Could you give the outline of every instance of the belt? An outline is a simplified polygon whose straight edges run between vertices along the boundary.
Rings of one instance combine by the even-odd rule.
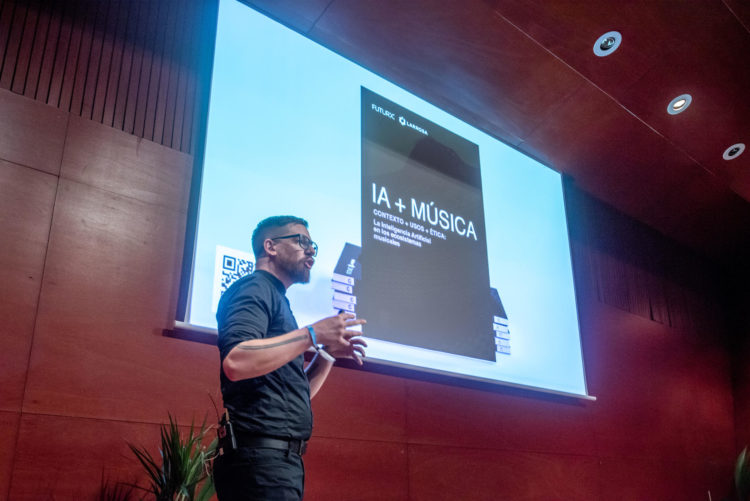
[[[294,439],[290,440],[286,440],[267,437],[257,436],[238,435],[237,440],[239,447],[256,448],[268,448],[282,450],[294,453],[300,455],[300,456],[305,454],[307,447],[307,441]]]

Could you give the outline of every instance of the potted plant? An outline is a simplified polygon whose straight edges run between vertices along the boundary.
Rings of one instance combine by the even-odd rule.
[[[205,421],[197,430],[192,423],[184,438],[177,424],[169,414],[169,423],[160,425],[160,439],[159,458],[153,457],[146,448],[141,448],[128,444],[147,474],[149,487],[133,486],[154,495],[155,501],[208,501],[215,492],[213,482],[207,466],[215,452],[217,440],[215,439],[208,447],[202,444],[210,428],[206,427]]]

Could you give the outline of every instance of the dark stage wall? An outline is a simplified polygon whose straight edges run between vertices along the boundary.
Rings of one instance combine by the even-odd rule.
[[[125,443],[156,444],[159,425],[170,411],[184,426],[214,414],[210,398],[218,396],[218,355],[212,346],[161,336],[171,325],[176,307],[195,138],[195,112],[200,106],[202,60],[189,44],[206,45],[209,29],[192,29],[211,19],[211,2],[73,2],[62,10],[31,2],[0,2],[0,290],[0,499],[81,499],[95,492],[102,476],[129,481],[139,470]],[[733,390],[731,333],[742,325],[726,313],[721,269],[568,185],[571,231],[588,384],[596,402],[582,402],[511,390],[492,392],[338,368],[314,404],[316,430],[306,461],[309,499],[664,500],[705,500],[709,489],[716,500],[729,492],[737,440],[747,439],[744,417],[750,414],[747,370],[736,369],[737,392]],[[163,41],[141,25],[162,20],[170,27]],[[170,76],[157,92],[150,91],[155,74]],[[124,81],[139,88],[123,94]]]

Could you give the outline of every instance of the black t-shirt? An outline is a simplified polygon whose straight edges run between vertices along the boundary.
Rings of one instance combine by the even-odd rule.
[[[233,382],[221,371],[221,388],[225,405],[237,431],[251,434],[289,439],[309,440],[312,429],[309,383],[303,367],[304,356],[299,354],[295,359],[271,373],[258,377]],[[238,344],[246,340],[271,338],[299,328],[286,298],[284,285],[271,274],[262,270],[257,271],[238,280],[224,293],[219,303],[217,312],[218,330],[218,346],[222,363],[229,352]]]

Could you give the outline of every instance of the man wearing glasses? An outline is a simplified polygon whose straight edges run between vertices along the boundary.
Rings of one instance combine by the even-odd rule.
[[[221,455],[214,461],[214,478],[219,501],[248,500],[298,500],[302,498],[304,483],[303,454],[312,431],[311,399],[321,387],[332,367],[334,358],[352,358],[361,365],[366,344],[351,327],[364,324],[366,320],[354,318],[352,314],[340,313],[299,329],[284,292],[294,283],[308,283],[318,247],[310,238],[306,220],[292,216],[274,216],[261,221],[252,234],[252,245],[256,260],[255,272],[236,281],[222,296],[217,311],[221,365],[220,378],[226,414],[219,429]],[[305,368],[303,353],[312,347],[317,353]]]

